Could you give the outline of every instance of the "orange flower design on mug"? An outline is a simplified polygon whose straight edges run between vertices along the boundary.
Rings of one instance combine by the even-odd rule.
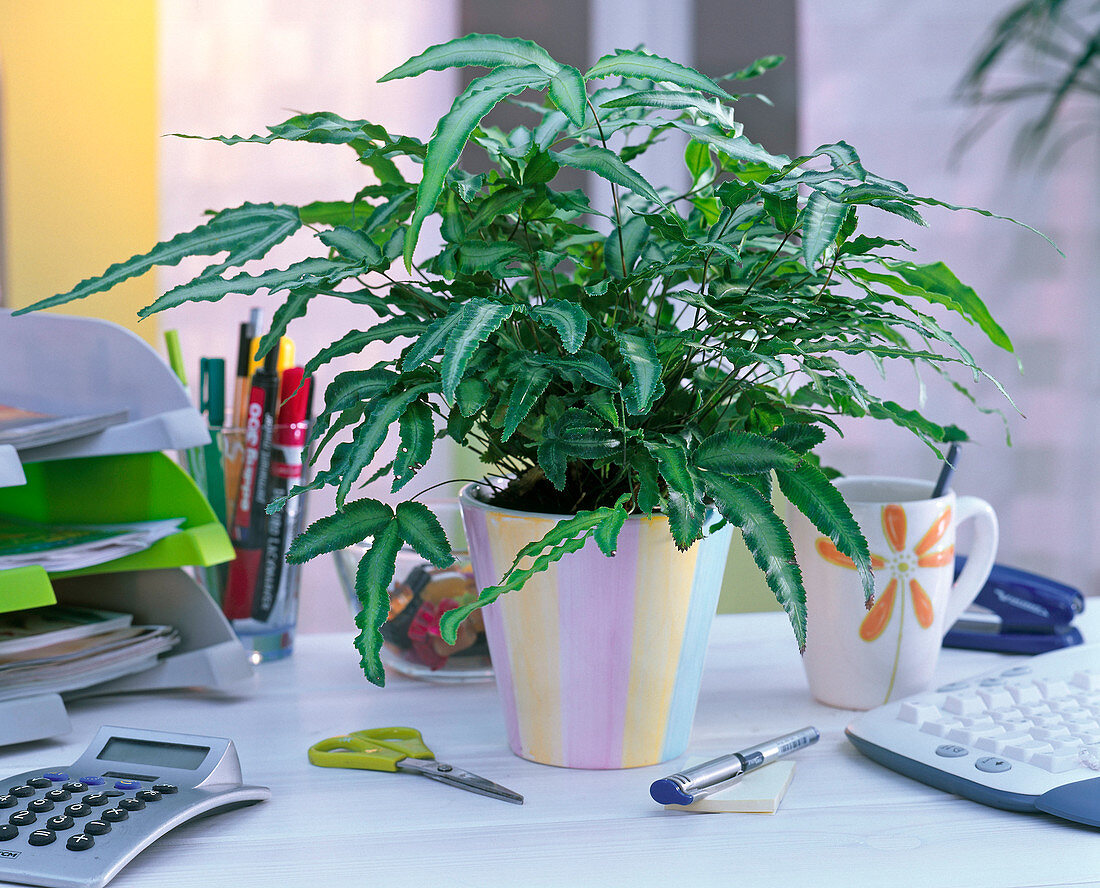
[[[891,620],[900,585],[907,582],[918,626],[924,629],[930,628],[934,619],[933,605],[930,597],[914,574],[916,568],[941,567],[951,563],[954,557],[954,545],[936,549],[952,522],[952,508],[946,506],[912,549],[907,549],[907,520],[903,506],[890,504],[882,508],[882,526],[892,552],[889,556],[871,554],[872,568],[877,571],[889,568],[892,574],[884,590],[860,624],[859,637],[868,643],[874,641],[882,635]],[[816,540],[816,549],[822,558],[833,564],[855,570],[855,563],[847,556],[842,554],[831,540],[822,536]]]

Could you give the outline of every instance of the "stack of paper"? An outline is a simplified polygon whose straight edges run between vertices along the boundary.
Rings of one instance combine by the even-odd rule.
[[[131,626],[132,616],[114,612],[59,605],[0,615],[0,701],[38,693],[61,693],[73,691],[154,666],[160,654],[172,648],[180,640],[174,629],[164,626]]]
[[[0,405],[0,444],[12,445],[17,449],[41,446],[86,436],[99,432],[110,426],[125,422],[128,417],[128,410],[118,410],[89,414],[58,415],[38,412],[8,405]]]
[[[183,522],[182,518],[120,524],[68,525],[41,524],[10,516],[0,516],[0,570],[39,564],[50,572],[71,571],[100,564],[147,549],[157,541],[178,531]]]

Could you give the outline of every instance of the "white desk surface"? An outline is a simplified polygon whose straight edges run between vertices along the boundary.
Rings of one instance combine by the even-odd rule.
[[[66,737],[0,749],[0,773],[72,763],[102,723],[231,737],[239,750],[246,782],[270,785],[272,800],[187,825],[167,835],[128,865],[111,884],[120,888],[139,886],[323,886],[447,888],[634,886],[859,886],[999,886],[1100,885],[1100,831],[1047,817],[998,811],[922,785],[861,757],[842,735],[851,713],[817,704],[809,696],[791,632],[782,613],[719,616],[713,632],[689,755],[716,756],[811,723],[823,733],[819,744],[797,753],[794,780],[778,814],[668,814],[647,796],[650,781],[676,770],[681,760],[643,769],[601,772],[558,769],[521,760],[509,752],[493,683],[447,687],[393,677],[383,691],[363,680],[349,635],[304,635],[291,659],[260,666],[249,695],[222,697],[193,692],[108,697],[70,705],[75,731]],[[408,724],[420,728],[440,760],[461,766],[524,794],[523,807],[493,800],[412,775],[316,768],[307,763],[306,748],[319,739],[364,727]],[[1012,660],[1001,655],[944,650],[936,680],[957,680]],[[1100,602],[1079,620],[1087,640],[1100,640]]]

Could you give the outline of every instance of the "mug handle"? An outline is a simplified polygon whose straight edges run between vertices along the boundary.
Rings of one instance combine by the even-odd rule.
[[[991,505],[982,499],[971,496],[958,496],[956,502],[956,526],[969,519],[976,521],[973,549],[967,558],[966,565],[953,585],[946,610],[943,626],[944,635],[950,629],[962,613],[975,599],[987,580],[994,565],[999,536],[997,517]]]

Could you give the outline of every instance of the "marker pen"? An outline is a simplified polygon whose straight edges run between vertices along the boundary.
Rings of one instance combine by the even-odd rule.
[[[277,351],[273,349],[267,356],[262,367],[254,374],[246,419],[244,458],[231,531],[236,557],[231,564],[222,610],[229,619],[245,619],[251,615],[253,595],[263,549],[272,440],[278,396],[278,377],[276,373]]]
[[[820,736],[815,727],[807,727],[800,730],[749,748],[714,759],[656,781],[650,786],[650,793],[653,799],[661,804],[687,805],[694,801],[697,795],[703,795],[706,789],[763,766],[777,759],[816,742]]]
[[[311,380],[304,378],[304,368],[292,367],[283,372],[280,390],[280,406],[274,432],[270,470],[269,502],[286,495],[301,480],[304,453],[307,436]],[[251,618],[261,622],[281,622],[279,612],[285,612],[292,596],[287,582],[289,573],[285,560],[286,552],[295,533],[301,508],[301,497],[291,497],[281,511],[267,516],[264,550],[252,605]]]

